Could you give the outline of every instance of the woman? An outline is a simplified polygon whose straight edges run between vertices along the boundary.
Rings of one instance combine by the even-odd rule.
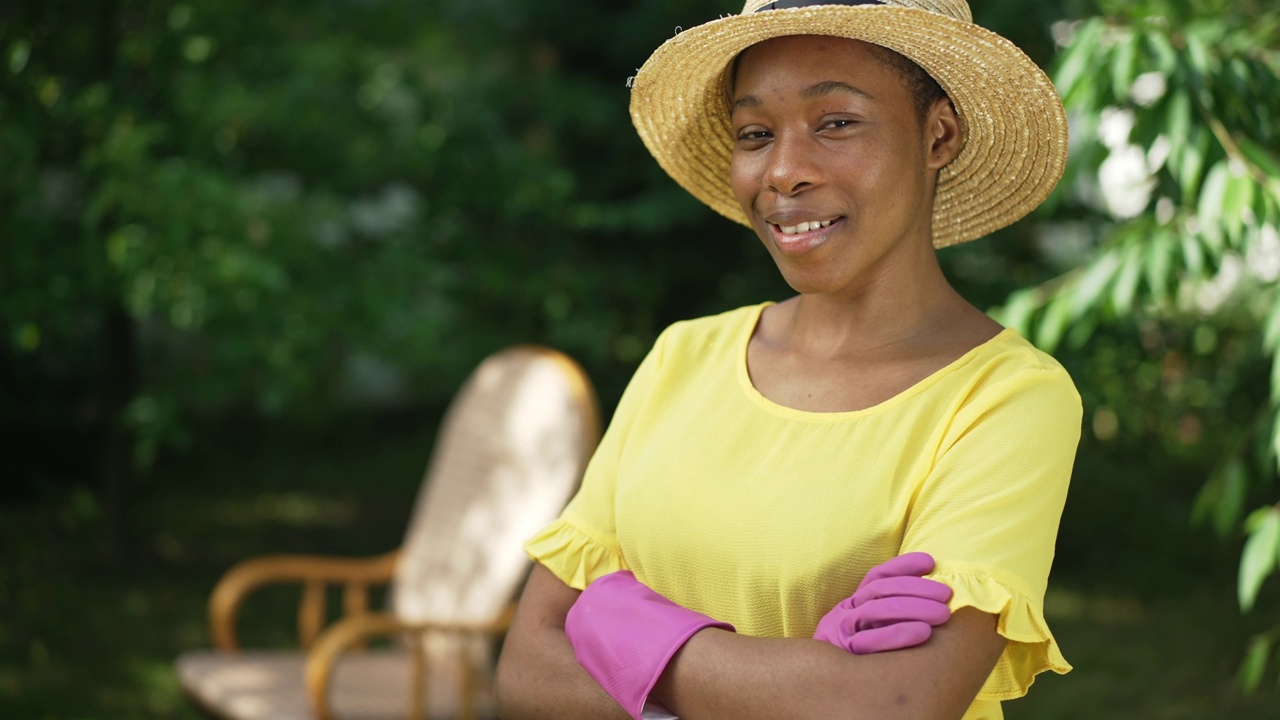
[[[1021,217],[1044,199],[1060,177],[1067,147],[1062,102],[1042,72],[1006,40],[973,25],[963,0],[817,3],[749,0],[742,13],[679,34],[656,51],[635,78],[631,110],[639,133],[664,169],[711,208],[754,229],[797,296],[674,325],[663,333],[637,371],[575,497],[560,519],[525,545],[536,563],[498,665],[499,703],[505,718],[621,718],[666,708],[683,718],[1000,718],[1000,700],[1023,695],[1039,671],[1069,671],[1042,617],[1043,596],[1080,426],[1080,398],[1060,365],[962,299],[941,273],[934,248],[978,238]]]

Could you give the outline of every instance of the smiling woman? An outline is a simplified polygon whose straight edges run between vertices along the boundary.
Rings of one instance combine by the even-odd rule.
[[[559,519],[529,540],[525,549],[538,561],[510,631],[499,668],[499,700],[504,717],[800,718],[1000,718],[1000,701],[1024,695],[1038,672],[1070,670],[1042,616],[1043,599],[1080,427],[1080,399],[1062,366],[961,298],[940,270],[936,248],[973,239],[1020,218],[1043,200],[1060,176],[1067,146],[1061,102],[1043,74],[1013,45],[974,24],[960,0],[814,3],[750,1],[741,13],[682,33],[658,49],[635,78],[631,115],[649,150],[674,179],[719,213],[753,229],[797,295],[671,326],[640,365],[575,497]]]
[[[736,143],[732,156],[730,178],[738,202],[791,286],[800,292],[858,292],[858,285],[877,281],[883,272],[896,272],[918,281],[922,272],[936,273],[936,259],[929,241],[931,213],[937,170],[951,161],[959,150],[960,134],[957,116],[946,98],[935,100],[922,119],[901,73],[880,59],[871,44],[843,38],[812,36],[787,36],[767,40],[747,50],[736,65],[731,117]]]

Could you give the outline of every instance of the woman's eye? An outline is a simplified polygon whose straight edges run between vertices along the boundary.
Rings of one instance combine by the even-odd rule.
[[[745,142],[758,141],[766,139],[771,135],[767,130],[747,129],[738,133],[738,140]]]
[[[838,129],[850,127],[856,124],[856,121],[846,118],[835,119],[829,120],[823,124],[824,128]]]

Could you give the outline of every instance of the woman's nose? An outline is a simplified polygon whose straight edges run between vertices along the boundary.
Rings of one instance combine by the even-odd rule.
[[[821,170],[815,153],[817,149],[809,138],[792,134],[779,134],[775,138],[769,153],[768,162],[763,179],[766,188],[785,196],[794,195],[819,182],[821,175]]]

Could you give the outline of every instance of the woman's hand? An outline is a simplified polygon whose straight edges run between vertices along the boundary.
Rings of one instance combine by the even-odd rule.
[[[579,663],[624,710],[637,720],[641,719],[646,699],[672,657],[694,633],[710,627],[734,631],[732,626],[677,604],[638,581],[630,571],[622,570],[599,578],[587,587],[569,611],[565,620],[565,633]]]
[[[921,577],[934,569],[934,561],[929,554],[917,552],[901,555],[873,568],[864,578],[853,595],[840,602],[821,619],[813,637],[856,654],[869,654],[911,647],[925,643],[931,635],[933,627],[947,622],[951,615],[947,604],[952,590],[944,584]]]

